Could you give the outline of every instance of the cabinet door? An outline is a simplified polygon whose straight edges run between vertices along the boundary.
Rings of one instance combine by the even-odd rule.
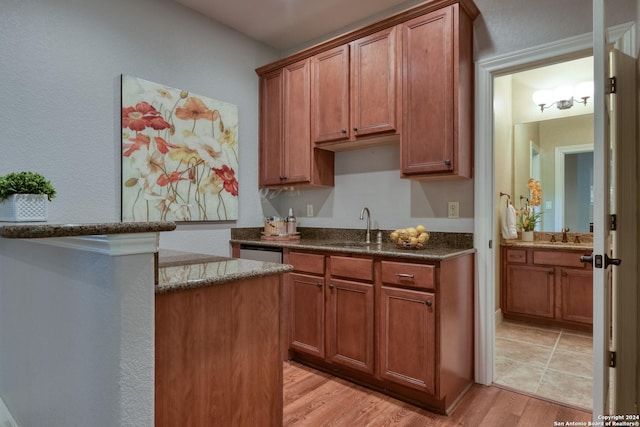
[[[369,373],[374,373],[374,289],[372,284],[332,279],[329,284],[327,314],[327,327],[328,357],[332,362]]]
[[[288,66],[284,70],[284,143],[285,147],[284,164],[284,180],[286,184],[308,183],[311,179],[311,164],[310,101],[310,71],[309,60],[304,60]]]
[[[415,291],[382,286],[381,291],[379,343],[380,374],[382,378],[391,381],[435,395],[435,356],[436,352],[435,325],[436,307],[434,294],[425,292]]]
[[[506,270],[506,294],[505,309],[507,313],[512,313],[523,314],[547,318],[554,318],[554,269],[549,267],[542,267],[511,265],[507,265]]]
[[[406,175],[449,172],[453,171],[456,159],[454,123],[454,109],[457,103],[455,98],[457,93],[454,87],[454,50],[452,8],[448,7],[414,19],[402,24],[403,64],[403,120],[401,140],[401,157],[402,173]]]
[[[260,186],[278,185],[282,183],[282,179],[284,175],[284,148],[283,109],[284,83],[283,70],[280,69],[261,77],[260,92],[260,145],[259,152]]]
[[[324,142],[350,139],[349,117],[349,45],[343,45],[312,57],[312,138],[314,142]]]
[[[351,122],[353,134],[355,137],[379,133],[392,132],[396,130],[396,108],[397,98],[396,93],[397,75],[396,71],[397,65],[396,57],[397,35],[396,27],[393,27],[352,42],[351,65]]]
[[[290,314],[289,318],[290,324],[290,348],[320,357],[325,356],[324,339],[324,279],[319,276],[308,275],[296,273],[289,273],[289,292]]]
[[[561,303],[561,311],[563,320],[592,324],[593,318],[593,274],[591,269],[578,269],[562,268],[560,273],[561,293],[562,302]]]

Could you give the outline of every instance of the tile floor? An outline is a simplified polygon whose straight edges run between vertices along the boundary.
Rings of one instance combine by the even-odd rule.
[[[496,326],[495,383],[553,400],[573,405],[590,411],[592,404],[592,339],[591,334],[562,329],[540,327],[507,321],[503,321]]]

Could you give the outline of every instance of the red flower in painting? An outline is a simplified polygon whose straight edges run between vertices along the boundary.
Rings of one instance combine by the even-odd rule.
[[[176,117],[184,120],[197,119],[206,119],[212,121],[219,119],[219,112],[216,110],[209,110],[201,99],[196,97],[189,97],[183,106],[176,108],[175,113]]]
[[[154,140],[156,144],[158,151],[159,151],[163,154],[167,154],[168,153],[170,148],[178,148],[178,146],[173,144],[168,143],[166,140],[160,137],[154,137]]]
[[[238,196],[238,183],[235,178],[235,174],[234,170],[227,165],[223,165],[221,169],[215,168],[211,169],[223,180],[224,184],[224,189],[228,192],[234,196]]]
[[[165,121],[157,110],[153,106],[146,102],[140,102],[134,107],[130,107],[122,108],[122,128],[128,128],[135,131],[142,131],[147,127],[151,127],[156,130],[166,129],[171,126]]]
[[[143,134],[137,134],[135,138],[128,139],[134,143],[128,143],[124,146],[127,148],[125,152],[124,150],[123,156],[128,157],[134,152],[138,150],[143,146],[149,147],[150,142],[150,138]]]
[[[177,182],[181,180],[187,180],[187,178],[180,177],[185,171],[180,172],[176,171],[168,175],[160,175],[157,180],[158,184],[163,187],[167,185],[172,182]]]

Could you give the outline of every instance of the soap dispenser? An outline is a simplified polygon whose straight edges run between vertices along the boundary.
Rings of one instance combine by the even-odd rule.
[[[296,218],[293,213],[293,209],[289,207],[289,212],[287,218],[286,217],[287,230],[287,234],[291,235],[296,234],[297,221]]]

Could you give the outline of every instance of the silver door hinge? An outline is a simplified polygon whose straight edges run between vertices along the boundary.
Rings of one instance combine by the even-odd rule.
[[[617,91],[617,80],[615,76],[611,77],[610,77],[607,83],[606,92],[608,94],[615,94]]]
[[[613,368],[617,367],[616,366],[616,352],[614,351],[612,352],[610,352],[610,361],[609,366]]]
[[[613,231],[617,230],[617,215],[615,214],[611,214],[610,217],[610,230]]]

